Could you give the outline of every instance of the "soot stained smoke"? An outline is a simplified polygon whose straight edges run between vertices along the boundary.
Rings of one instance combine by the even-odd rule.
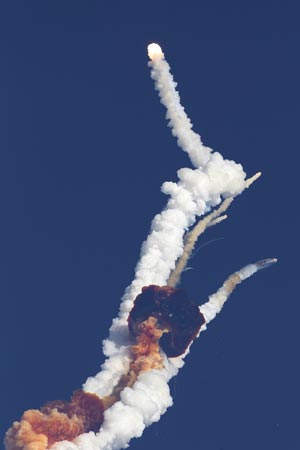
[[[129,330],[133,336],[139,335],[139,324],[150,317],[157,318],[157,326],[162,329],[163,333],[159,341],[160,346],[167,357],[176,357],[182,355],[187,349],[199,332],[200,328],[205,322],[204,318],[197,305],[188,299],[186,292],[182,289],[178,289],[167,286],[161,286],[150,285],[142,289],[142,293],[137,296],[128,319]]]

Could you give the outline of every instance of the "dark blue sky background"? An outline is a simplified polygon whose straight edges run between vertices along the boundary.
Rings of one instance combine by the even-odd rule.
[[[159,191],[163,180],[176,180],[176,169],[190,164],[187,157],[177,146],[168,128],[147,67],[146,45],[154,40],[162,45],[180,90],[183,103],[203,141],[229,158],[241,162],[249,176],[260,169],[264,176],[231,206],[228,221],[208,231],[200,243],[222,237],[199,251],[191,263],[194,268],[183,276],[182,285],[194,300],[201,303],[235,270],[248,263],[267,257],[279,257],[277,266],[259,273],[236,291],[220,315],[193,346],[185,366],[171,385],[175,405],[138,440],[131,441],[131,449],[266,450],[299,450],[299,273],[298,267],[299,219],[298,202],[299,182],[299,9],[296,1],[205,1],[118,2],[117,1],[3,1],[0,6],[1,66],[0,79],[0,162],[1,242],[0,246],[1,370],[1,441],[6,429],[28,408],[37,408],[47,401],[59,398],[68,399],[73,390],[98,371],[102,361],[101,340],[106,337],[112,318],[116,316],[123,291],[132,279],[141,243],[147,235],[152,216],[161,210],[167,199]]]

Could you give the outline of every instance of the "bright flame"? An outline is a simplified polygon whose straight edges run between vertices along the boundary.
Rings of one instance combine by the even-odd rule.
[[[151,60],[156,60],[163,59],[164,57],[164,53],[163,53],[161,48],[158,44],[154,43],[150,43],[147,48],[148,52],[148,55]]]

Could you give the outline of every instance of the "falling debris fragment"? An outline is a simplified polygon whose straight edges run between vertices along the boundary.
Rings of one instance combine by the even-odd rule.
[[[48,403],[39,410],[28,410],[6,433],[5,450],[116,450],[127,447],[132,438],[141,436],[145,427],[158,420],[172,404],[168,383],[183,365],[191,344],[222,309],[224,304],[237,285],[258,271],[276,263],[277,259],[266,259],[246,266],[229,277],[216,293],[212,294],[206,303],[200,306],[191,301],[183,289],[177,287],[199,237],[208,227],[216,225],[227,218],[227,211],[233,200],[259,178],[260,172],[248,179],[241,165],[225,158],[202,143],[200,136],[193,131],[193,126],[182,105],[169,66],[159,45],[155,43],[148,45],[149,67],[162,103],[167,109],[166,117],[179,146],[187,153],[194,168],[183,168],[178,170],[178,182],[164,182],[162,192],[170,196],[165,209],[154,217],[149,235],[143,244],[134,279],[123,296],[118,317],[113,320],[109,336],[103,343],[103,351],[106,359],[99,373],[87,379],[82,389],[72,395],[70,402],[56,401]]]

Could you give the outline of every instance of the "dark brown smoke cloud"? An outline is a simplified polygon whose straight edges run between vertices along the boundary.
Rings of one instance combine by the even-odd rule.
[[[188,298],[186,292],[182,289],[178,289],[168,286],[162,286],[151,285],[143,288],[141,293],[136,298],[128,319],[129,330],[134,337],[140,335],[139,325],[151,316],[157,319],[157,327],[164,331],[159,341],[160,346],[168,357],[176,357],[184,353],[192,341],[197,335],[201,327],[205,322],[203,315],[199,312],[199,307]]]

